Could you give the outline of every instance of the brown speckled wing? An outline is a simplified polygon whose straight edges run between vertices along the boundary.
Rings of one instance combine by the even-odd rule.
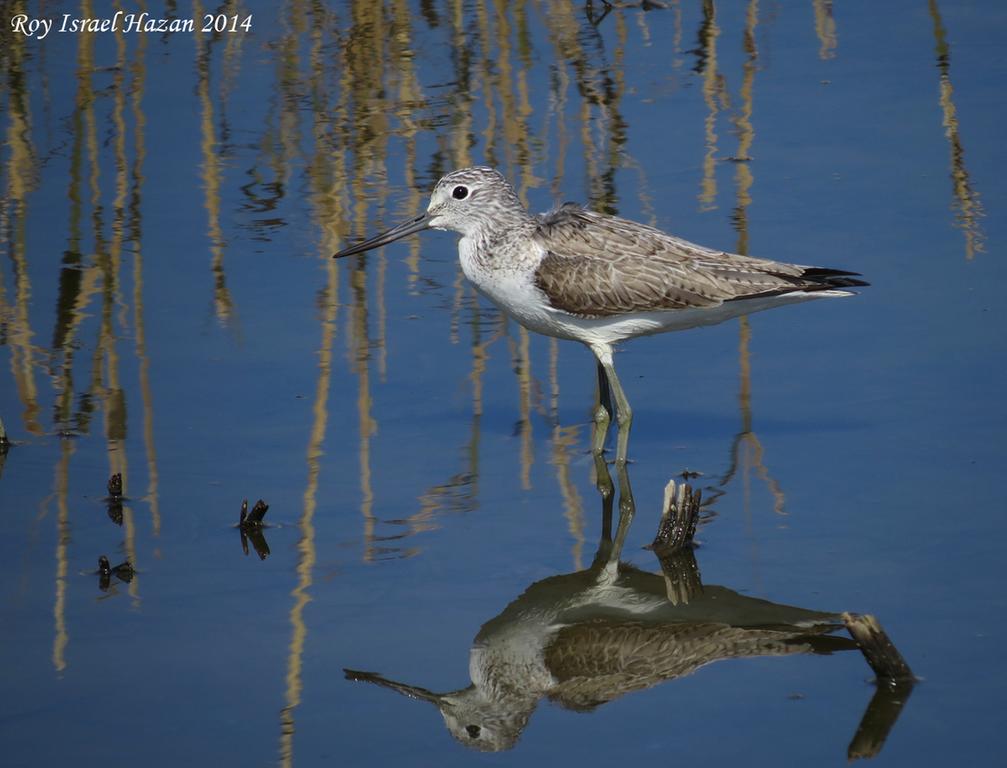
[[[634,312],[712,307],[727,301],[761,295],[771,295],[794,290],[823,290],[864,283],[840,277],[851,273],[807,267],[725,253],[693,244],[646,226],[615,217],[606,216],[569,204],[539,217],[535,238],[547,253],[536,271],[535,280],[554,308],[583,317],[604,317]]]
[[[776,656],[812,652],[812,637],[826,632],[826,628],[781,630],[735,627],[717,623],[649,624],[641,622],[596,620],[563,628],[545,649],[544,659],[557,684],[548,694],[551,700],[569,708],[580,710],[590,709],[632,691],[648,688],[658,683],[690,674],[703,665],[722,659],[761,656]]]

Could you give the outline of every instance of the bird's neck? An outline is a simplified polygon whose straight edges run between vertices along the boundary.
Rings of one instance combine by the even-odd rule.
[[[459,245],[459,256],[464,274],[479,287],[484,281],[502,273],[524,272],[536,266],[529,251],[520,247],[520,241],[515,240],[509,232],[496,229],[489,229],[476,232],[463,238]]]

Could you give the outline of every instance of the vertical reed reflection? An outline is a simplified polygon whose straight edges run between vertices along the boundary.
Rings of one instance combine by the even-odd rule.
[[[748,256],[749,240],[748,208],[752,202],[751,189],[755,181],[751,168],[751,149],[756,135],[752,121],[755,74],[758,68],[758,50],[756,42],[756,32],[758,21],[758,0],[749,0],[746,10],[743,44],[746,56],[743,66],[742,84],[740,90],[740,110],[733,120],[738,136],[738,146],[735,167],[736,204],[732,213],[732,223],[738,234],[736,252]],[[774,512],[784,514],[785,497],[777,482],[770,476],[763,459],[763,447],[753,428],[751,396],[751,366],[750,355],[751,327],[748,317],[741,317],[739,341],[739,401],[742,425],[732,444],[730,466],[719,484],[722,489],[730,482],[741,466],[744,502],[749,526],[750,476],[753,468],[769,489],[774,501]]]
[[[66,603],[68,564],[68,548],[71,540],[70,532],[68,496],[70,459],[74,449],[70,441],[65,440],[60,443],[60,457],[55,468],[54,487],[58,510],[55,561],[55,595],[53,608],[54,628],[54,637],[52,655],[52,663],[57,674],[63,672],[67,666],[66,650],[69,643],[69,632],[66,619]]]
[[[608,65],[603,39],[598,28],[591,24],[581,5],[568,2],[557,2],[548,4],[547,30],[558,60],[571,70],[581,102],[578,118],[581,127],[580,138],[587,177],[589,207],[599,211],[613,214],[618,212],[615,173],[622,163],[627,139],[627,124],[622,115],[620,103],[624,89],[618,67]],[[625,25],[620,14],[616,14],[618,44],[613,57],[621,63],[625,42]]]
[[[833,0],[813,0],[815,24],[815,31],[820,43],[819,57],[824,60],[835,58],[838,44],[835,19],[833,13]]]
[[[312,422],[306,451],[307,477],[299,526],[301,535],[298,544],[297,583],[291,594],[293,601],[289,614],[291,629],[286,675],[285,703],[280,713],[280,757],[282,766],[293,766],[293,739],[295,731],[295,712],[301,701],[303,686],[303,655],[308,633],[304,612],[311,599],[310,590],[313,584],[313,570],[317,561],[314,524],[324,440],[328,423],[328,399],[331,388],[334,344],[338,329],[339,291],[339,265],[329,257],[348,231],[347,218],[338,189],[339,180],[346,177],[342,154],[329,152],[326,139],[330,119],[324,32],[330,20],[325,10],[316,6],[304,13],[310,30],[308,56],[308,90],[314,95],[311,128],[314,150],[306,165],[312,214],[321,235],[319,246],[320,265],[325,275],[325,284],[317,297],[321,312],[321,336],[318,355],[318,374],[312,412]],[[345,111],[345,101],[336,104],[337,113]]]
[[[380,162],[388,153],[389,123],[384,100],[386,67],[400,62],[401,58],[388,61],[390,50],[381,4],[356,2],[351,5],[352,22],[341,57],[341,68],[344,73],[343,84],[352,107],[352,127],[345,121],[346,131],[340,138],[343,146],[353,150],[354,163],[349,173],[349,196],[354,202],[352,218],[355,232],[362,232],[365,226],[368,200],[372,198],[365,186],[365,177],[377,176],[378,204],[382,208],[388,195],[387,172]],[[374,343],[370,337],[367,255],[356,258],[351,265],[350,285],[351,297],[346,340],[350,366],[357,379],[357,397],[361,510],[364,528],[364,562],[373,561],[380,550],[377,537],[372,474],[371,442],[378,429],[374,416],[371,377],[371,354]],[[402,29],[396,28],[392,37],[402,34]]]
[[[200,115],[202,170],[204,193],[204,203],[207,213],[207,233],[211,255],[211,270],[213,278],[213,300],[214,314],[220,324],[226,327],[233,322],[235,311],[234,301],[228,289],[224,261],[226,243],[220,222],[221,214],[221,189],[223,170],[219,144],[214,123],[214,107],[210,92],[211,56],[216,36],[201,33],[197,25],[195,37],[197,83],[196,89],[200,105]],[[202,5],[200,0],[193,0],[193,18],[202,18]]]
[[[479,466],[480,428],[483,411],[483,380],[487,367],[489,347],[503,335],[503,322],[499,322],[500,328],[485,341],[482,337],[482,319],[477,310],[473,310],[468,324],[472,332],[472,368],[469,376],[472,392],[472,413],[469,440],[464,449],[465,468],[453,475],[445,482],[431,486],[419,498],[419,510],[402,521],[407,530],[401,536],[410,536],[438,528],[437,519],[443,513],[462,513],[477,509],[479,492]],[[418,547],[397,550],[399,558],[412,556],[421,551]]]
[[[720,32],[716,17],[716,6],[714,0],[703,0],[703,20],[699,32],[698,47],[696,51],[697,62],[693,70],[702,77],[702,91],[708,113],[704,123],[705,135],[705,152],[703,162],[703,175],[700,193],[698,197],[701,212],[716,209],[717,186],[716,171],[718,137],[716,131],[716,123],[720,110],[729,107],[725,82],[718,69],[717,42]]]
[[[54,416],[57,427],[62,430],[69,429],[74,418],[73,396],[74,392],[73,361],[76,348],[74,341],[84,315],[82,311],[95,289],[98,271],[92,266],[85,267],[83,256],[83,190],[84,112],[91,99],[90,78],[83,68],[88,64],[83,40],[78,45],[77,87],[74,107],[70,122],[71,146],[67,196],[69,200],[68,243],[63,255],[58,288],[55,325],[53,333],[50,368],[57,372],[55,412]],[[76,430],[85,431],[90,399],[84,401],[76,419]]]
[[[8,115],[6,141],[10,154],[5,170],[2,218],[0,222],[0,243],[5,243],[14,269],[14,285],[13,306],[9,306],[0,281],[0,320],[7,329],[7,342],[11,347],[11,372],[23,409],[23,424],[31,434],[40,434],[44,431],[39,421],[38,394],[34,370],[37,364],[29,313],[32,293],[27,261],[26,242],[27,197],[36,183],[37,173],[37,160],[31,140],[31,121],[30,106],[25,79],[25,38],[5,31],[1,56],[7,76],[5,86]]]
[[[99,347],[105,347],[107,384],[102,400],[110,468],[109,474],[121,474],[125,488],[129,487],[128,463],[125,442],[127,431],[126,395],[121,383],[117,337],[113,309],[119,307],[119,326],[126,328],[125,305],[120,290],[120,279],[123,242],[127,235],[126,224],[126,201],[129,184],[129,165],[127,161],[125,109],[126,39],[122,34],[115,37],[116,47],[116,63],[113,74],[112,91],[113,99],[111,120],[114,128],[113,150],[115,171],[111,237],[108,247],[107,257],[99,252],[97,261],[104,271],[101,330]],[[136,566],[139,561],[136,544],[136,527],[132,508],[126,504],[123,509],[124,547],[128,560]],[[139,577],[129,581],[128,590],[135,607],[139,604]]]
[[[571,555],[575,569],[582,569],[584,543],[585,539],[583,502],[570,473],[571,458],[579,449],[580,425],[561,426],[559,414],[560,389],[559,378],[559,341],[555,338],[549,338],[550,413],[552,424],[551,447],[551,462],[555,468],[557,481],[563,500],[564,514],[573,542]],[[567,104],[570,78],[564,66],[554,65],[551,80],[549,108],[546,119],[554,118],[556,127],[556,142],[555,163],[550,186],[554,199],[559,199],[564,178],[570,137],[567,130],[565,113]],[[549,136],[548,121],[543,134]]]
[[[585,544],[583,503],[577,488],[570,475],[571,456],[576,454],[579,444],[580,425],[561,426],[559,418],[559,344],[557,339],[549,338],[549,374],[551,395],[550,404],[550,414],[553,426],[551,441],[552,445],[551,463],[555,466],[557,480],[563,500],[564,515],[567,521],[568,529],[573,540],[572,553],[573,565],[579,571],[582,567],[584,542]]]
[[[370,372],[371,345],[368,336],[368,314],[366,257],[359,257],[351,275],[351,292],[352,296],[351,319],[348,326],[353,344],[352,366],[358,382],[357,406],[358,414],[361,512],[364,522],[364,547],[363,558],[366,563],[373,560],[377,553],[376,516],[374,512],[374,494],[372,480],[371,451],[371,441],[377,430],[377,422],[373,417]]]
[[[951,150],[951,176],[954,196],[951,207],[955,218],[955,223],[963,232],[965,239],[965,258],[971,260],[976,254],[984,251],[985,236],[979,221],[985,214],[977,191],[973,189],[964,160],[964,149],[960,137],[957,110],[953,100],[953,89],[950,77],[950,45],[947,40],[937,1],[929,0],[929,10],[933,21],[937,64],[940,74],[940,105],[943,117],[943,125]]]
[[[150,362],[147,347],[143,292],[144,288],[144,269],[142,249],[142,227],[141,200],[145,180],[143,166],[146,156],[145,134],[146,118],[142,106],[146,77],[146,35],[137,38],[133,62],[129,67],[130,77],[129,92],[133,125],[134,158],[131,170],[131,186],[129,200],[129,237],[133,250],[133,296],[135,348],[137,358],[143,417],[143,436],[147,468],[148,486],[144,499],[150,506],[153,536],[159,537],[161,526],[159,499],[159,475],[154,430],[154,414],[153,397],[150,380]]]
[[[337,330],[339,273],[338,266],[329,256],[339,239],[330,231],[323,239],[320,258],[325,260],[323,266],[326,276],[326,284],[320,296],[323,311],[316,391],[312,409],[313,419],[306,452],[308,477],[303,497],[303,508],[299,523],[301,536],[298,544],[297,583],[291,594],[294,599],[289,615],[291,629],[286,678],[285,704],[281,711],[281,737],[280,752],[282,765],[287,766],[293,765],[294,712],[301,702],[302,680],[302,661],[308,630],[304,617],[305,608],[311,599],[310,589],[313,584],[313,570],[317,559],[313,521],[317,505],[317,496],[322,450],[328,422],[328,395],[331,387],[332,351]]]

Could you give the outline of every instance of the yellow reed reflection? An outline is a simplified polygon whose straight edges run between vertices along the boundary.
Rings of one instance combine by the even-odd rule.
[[[705,139],[705,152],[702,166],[703,174],[700,193],[698,197],[701,212],[715,209],[717,193],[716,166],[718,149],[717,142],[716,124],[719,112],[729,106],[725,82],[718,69],[717,41],[721,31],[717,23],[716,7],[713,0],[703,0],[703,21],[700,28],[695,70],[702,78],[702,91],[708,113],[704,121]]]
[[[202,170],[204,193],[204,203],[207,213],[207,235],[210,246],[213,281],[213,304],[215,317],[224,326],[231,324],[234,319],[235,310],[234,301],[228,288],[224,265],[225,239],[220,222],[221,214],[221,188],[223,171],[214,121],[214,107],[210,92],[210,65],[214,39],[197,31],[195,40],[198,100],[200,104],[200,115]],[[203,12],[202,5],[198,0],[193,0],[193,17],[200,18]]]
[[[52,655],[53,667],[57,673],[62,673],[68,665],[66,654],[69,638],[66,615],[67,584],[70,536],[68,493],[70,459],[73,453],[73,444],[64,440],[61,444],[60,457],[55,469],[54,488],[58,511],[55,559],[55,596],[53,608],[54,628],[54,637]]]
[[[333,352],[338,326],[340,272],[336,263],[328,256],[347,231],[346,214],[334,183],[345,171],[341,157],[320,151],[320,146],[307,165],[312,213],[321,234],[319,253],[326,283],[319,296],[319,305],[322,309],[317,381],[312,410],[312,422],[306,451],[307,479],[299,523],[300,537],[298,544],[297,583],[291,594],[293,601],[289,614],[291,633],[287,660],[285,702],[280,714],[281,737],[279,750],[282,766],[292,766],[294,761],[295,712],[301,701],[303,686],[303,655],[308,633],[308,625],[304,616],[314,578],[314,568],[317,561],[314,525],[324,441],[328,424],[328,399],[332,381]],[[327,103],[322,23],[311,24],[308,84],[312,91],[320,96],[319,103]],[[324,136],[326,120],[325,111],[315,110],[312,114],[312,133],[319,142]]]
[[[571,461],[579,449],[580,441],[580,425],[561,427],[559,419],[559,344],[557,339],[551,338],[549,342],[550,417],[553,424],[551,440],[552,448],[551,463],[555,466],[557,481],[562,495],[564,515],[567,521],[568,530],[574,541],[571,554],[574,568],[580,570],[583,566],[583,549],[585,541],[583,503],[576,486],[571,477],[570,469]]]
[[[938,68],[940,72],[940,105],[943,117],[943,125],[951,150],[951,173],[954,197],[952,205],[956,225],[962,230],[965,238],[965,257],[970,260],[978,253],[984,252],[985,235],[979,222],[985,214],[977,191],[973,189],[964,159],[964,150],[960,135],[958,115],[953,99],[953,89],[950,77],[950,48],[939,10],[937,0],[929,0],[929,9],[933,22]]]
[[[824,60],[835,58],[838,44],[835,18],[833,14],[833,0],[813,0],[815,25],[815,31],[820,43],[819,57]]]
[[[37,180],[37,159],[31,141],[31,120],[29,96],[24,80],[24,38],[19,34],[4,37],[4,50],[1,54],[5,69],[10,75],[6,86],[7,116],[6,144],[11,150],[4,172],[5,180],[2,204],[1,242],[6,241],[10,231],[12,238],[9,247],[14,269],[14,286],[13,305],[9,304],[0,279],[0,319],[7,328],[7,341],[12,351],[10,363],[12,377],[24,410],[22,419],[26,430],[32,434],[40,434],[44,431],[39,421],[38,391],[34,373],[40,356],[34,344],[29,312],[32,292],[28,268],[26,239],[27,199]]]
[[[159,475],[154,430],[154,415],[153,396],[150,379],[150,361],[147,347],[144,305],[144,268],[142,248],[142,229],[141,202],[145,179],[143,169],[146,153],[145,135],[146,119],[142,106],[146,76],[146,36],[137,39],[133,62],[129,67],[130,75],[129,95],[133,125],[134,158],[131,170],[131,189],[129,197],[129,228],[133,254],[133,320],[143,416],[143,436],[147,467],[148,486],[144,499],[150,506],[153,536],[160,536],[161,522],[159,499]]]
[[[736,253],[748,255],[749,234],[748,227],[748,208],[752,201],[751,189],[755,181],[751,167],[751,150],[755,137],[754,126],[752,122],[754,83],[758,62],[756,35],[759,9],[757,0],[749,0],[746,10],[743,46],[746,54],[740,91],[740,108],[733,122],[738,134],[735,177],[736,203],[732,213],[732,222],[738,234]],[[750,501],[750,476],[753,469],[767,486],[774,500],[774,512],[784,514],[785,496],[776,480],[771,477],[763,459],[763,447],[753,428],[751,396],[751,366],[750,355],[751,327],[747,316],[739,319],[739,401],[742,425],[732,444],[729,468],[718,485],[722,490],[730,483],[740,468],[746,512]]]

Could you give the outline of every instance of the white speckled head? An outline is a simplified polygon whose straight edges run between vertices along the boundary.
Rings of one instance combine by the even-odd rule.
[[[416,232],[429,228],[455,231],[467,237],[480,233],[507,231],[522,225],[530,225],[533,220],[506,179],[495,169],[483,166],[475,166],[454,171],[441,178],[434,189],[426,212],[387,231],[344,249],[333,256],[339,258],[364,252],[384,245]]]
[[[454,231],[467,236],[479,231],[510,226],[529,217],[510,184],[496,169],[483,166],[475,166],[454,171],[441,178],[433,190],[427,210],[429,225],[434,228]]]

